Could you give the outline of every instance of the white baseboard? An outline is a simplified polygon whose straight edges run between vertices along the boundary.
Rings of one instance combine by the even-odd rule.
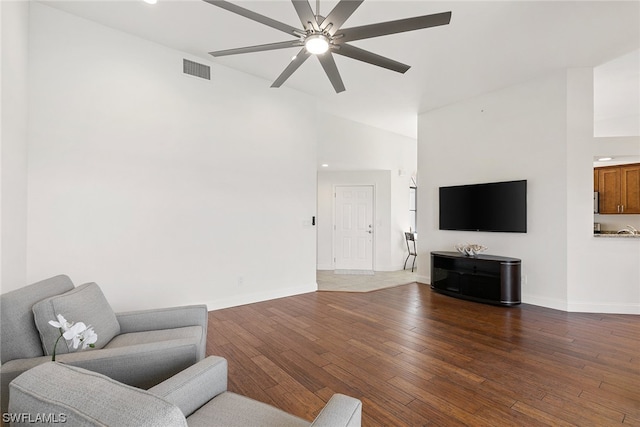
[[[640,314],[640,304],[617,304],[613,303],[609,304],[582,302],[572,302],[568,304],[568,312],[595,313],[620,314]]]
[[[375,266],[374,271],[388,272],[401,271],[403,270],[403,263],[398,265],[384,266]],[[330,265],[317,265],[316,269],[320,271],[330,271],[334,270],[334,267]],[[411,266],[409,262],[406,269],[407,271],[411,271]],[[417,271],[417,264],[416,266],[413,271]]]
[[[375,271],[390,272],[398,271],[402,271],[403,269],[403,264],[398,264],[400,265],[392,265],[376,266]],[[411,269],[411,263],[406,264],[408,265],[406,270],[410,271]],[[417,264],[414,270],[415,272],[417,268]]]
[[[640,314],[640,304],[631,303],[629,304],[615,303],[587,302],[583,301],[579,302],[569,302],[537,296],[529,295],[522,295],[522,302],[528,304],[535,305],[567,312],[592,313],[623,314]]]
[[[431,278],[428,276],[418,275],[416,278],[418,283],[426,284],[430,285]]]
[[[522,302],[528,304],[540,306],[544,307],[563,311],[567,311],[567,305],[566,301],[533,295],[526,294],[522,294],[521,299]]]
[[[351,275],[374,275],[374,271],[372,270],[348,270],[336,269],[335,271],[334,269],[334,274]]]
[[[317,284],[316,282],[299,286],[273,290],[269,291],[238,295],[228,298],[205,302],[209,311],[232,307],[259,302],[280,298],[306,293],[315,292],[318,288]]]

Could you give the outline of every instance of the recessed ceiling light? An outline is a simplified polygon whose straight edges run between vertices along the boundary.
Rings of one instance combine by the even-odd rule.
[[[321,167],[325,168],[329,166],[328,164],[322,164]]]
[[[157,3],[157,0],[143,0],[144,2],[148,4],[152,4],[152,5]]]
[[[609,161],[613,159],[612,157],[602,157],[597,159],[599,160],[597,161]]]

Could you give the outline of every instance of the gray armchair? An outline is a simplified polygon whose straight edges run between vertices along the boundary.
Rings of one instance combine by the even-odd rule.
[[[312,423],[261,402],[227,391],[227,361],[221,357],[210,356],[147,391],[128,386],[96,373],[79,368],[53,362],[42,364],[20,375],[10,385],[11,391],[8,418],[15,423],[34,420],[38,417],[47,424],[45,417],[49,417],[49,424],[65,422],[69,425],[96,426],[215,426],[234,427],[265,426],[288,427],[356,427],[361,425],[362,404],[358,399],[335,393]]]
[[[98,336],[95,349],[74,352],[62,339],[56,348],[56,361],[85,368],[100,373],[125,384],[146,389],[161,382],[204,358],[205,354],[208,317],[206,305],[199,305],[119,313],[112,311],[100,289],[94,282],[76,287],[67,276],[61,275],[0,295],[0,355],[2,364],[0,368],[2,413],[6,413],[9,394],[9,383],[20,374],[36,366],[51,361],[51,355],[59,330],[47,324],[49,320],[55,320],[57,314],[62,314],[67,320],[91,324]]]

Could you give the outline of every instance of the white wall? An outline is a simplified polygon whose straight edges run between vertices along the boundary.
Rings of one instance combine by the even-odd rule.
[[[598,137],[621,136],[640,136],[640,76],[640,50],[635,50],[598,66],[594,68],[594,135]]]
[[[522,302],[565,310],[637,313],[640,282],[638,241],[601,241],[592,236],[592,166],[593,158],[592,131],[593,127],[591,70],[571,70],[557,73],[424,114],[419,117],[418,159],[419,171],[419,211],[428,213],[419,217],[420,234],[419,245],[419,280],[430,283],[429,252],[433,250],[452,250],[454,244],[461,242],[477,242],[489,247],[488,253],[522,258]],[[439,186],[508,180],[528,179],[528,230],[526,234],[438,231],[437,191]]]
[[[567,112],[568,133],[567,131],[568,177],[567,223],[568,277],[567,281],[568,301],[567,311],[628,313],[640,314],[640,239],[617,239],[592,237],[592,225],[593,157],[601,147],[593,141],[593,69],[573,69],[568,71]],[[623,215],[630,221],[637,222],[640,215]],[[599,215],[600,219],[614,215]]]
[[[318,165],[329,164],[328,168],[322,168],[318,174],[318,269],[333,269],[332,254],[333,250],[331,220],[333,216],[333,186],[343,184],[375,184],[375,210],[374,271],[392,271],[402,269],[407,252],[402,232],[409,230],[409,190],[412,175],[416,174],[417,164],[416,140],[400,135],[327,114],[321,114],[319,122]]]
[[[419,278],[426,283],[430,282],[430,264],[429,253],[434,250],[453,250],[454,245],[462,242],[479,243],[488,247],[491,254],[520,258],[522,262],[522,301],[559,308],[566,307],[566,191],[566,78],[564,73],[557,73],[528,83],[491,93],[424,114],[419,117],[418,160],[419,169],[418,190],[419,230]],[[528,180],[528,230],[527,234],[449,231],[438,231],[438,190],[439,186],[514,180]]]
[[[30,116],[28,188],[28,282],[60,273],[69,274],[76,284],[96,280],[116,310],[206,302],[211,309],[315,290],[316,235],[309,222],[316,209],[316,113],[307,97],[287,89],[269,90],[264,81],[213,65],[211,82],[182,74],[181,53],[34,3],[31,11]]]
[[[28,114],[27,97],[29,1],[1,1],[0,6],[2,37],[0,50],[1,54],[1,143],[0,156],[1,160],[0,233],[2,237],[0,249],[0,287],[2,291],[25,284],[27,270],[26,249],[27,226],[26,222],[27,202],[27,120]]]

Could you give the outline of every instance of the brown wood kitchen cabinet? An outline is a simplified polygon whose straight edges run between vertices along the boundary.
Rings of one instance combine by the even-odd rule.
[[[640,163],[623,165],[602,167],[596,168],[597,172],[597,191],[599,191],[599,214],[640,214]],[[596,174],[594,171],[594,179]]]

